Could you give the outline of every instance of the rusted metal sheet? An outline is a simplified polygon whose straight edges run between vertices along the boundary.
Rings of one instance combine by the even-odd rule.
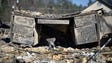
[[[34,27],[35,24],[33,23],[35,22],[34,19],[35,18],[21,16],[14,16],[14,23],[21,25],[32,27]]]
[[[92,15],[87,15],[75,17],[74,21],[75,19],[75,23],[76,27],[82,27],[83,26],[92,24],[97,22],[95,16],[95,14],[90,14]]]
[[[79,45],[89,43],[96,42],[97,40],[97,36],[95,24],[92,24],[87,26],[76,28],[75,29],[76,44]]]
[[[38,24],[69,24],[69,20],[55,20],[43,19],[38,19]]]

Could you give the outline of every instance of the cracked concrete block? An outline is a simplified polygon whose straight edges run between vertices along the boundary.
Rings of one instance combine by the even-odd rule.
[[[75,28],[75,34],[76,40],[76,44],[80,45],[83,44],[92,43],[97,41],[97,36],[95,24],[91,24],[93,25],[84,26],[84,27]]]

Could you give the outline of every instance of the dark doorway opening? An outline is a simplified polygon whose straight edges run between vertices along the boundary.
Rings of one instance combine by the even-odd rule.
[[[56,46],[67,47],[75,47],[75,43],[73,37],[74,39],[73,29],[71,28],[75,28],[72,26],[74,26],[73,22],[74,24],[73,18],[68,19],[70,20],[70,23],[68,25],[64,24],[36,24],[40,27],[42,27],[40,29],[42,30],[38,33],[40,33],[39,36],[39,42],[37,46],[48,46],[48,43],[46,39],[49,38],[56,38],[55,44]]]

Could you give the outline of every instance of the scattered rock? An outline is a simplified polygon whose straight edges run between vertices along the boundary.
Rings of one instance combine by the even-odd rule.
[[[4,45],[3,44],[0,48],[1,48],[1,51],[9,53],[10,52],[14,52],[15,50],[15,48],[10,46]]]
[[[89,57],[93,55],[96,50],[99,50],[96,48],[88,49],[90,48],[82,49],[75,49],[68,47],[70,48],[56,47],[56,49],[51,50],[50,51],[48,46],[39,47],[27,48],[18,48],[17,46],[16,50],[14,47],[7,45],[6,44],[1,42],[0,51],[0,62],[4,63],[5,62],[11,63],[13,62],[17,63],[15,62],[15,58],[17,62],[18,61],[20,63],[86,63]],[[90,63],[104,63],[109,62],[111,63],[112,61],[112,54],[100,54],[96,57],[96,61],[95,62],[92,58],[89,62]],[[107,48],[111,48],[110,47],[106,47],[104,50],[109,52],[110,51],[111,53],[111,50]]]

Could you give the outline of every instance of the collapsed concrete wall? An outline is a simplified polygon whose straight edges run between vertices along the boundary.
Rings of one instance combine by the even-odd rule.
[[[14,17],[14,22],[13,33],[14,33],[13,37],[13,41],[16,42],[22,43],[28,45],[32,45],[34,41],[34,36],[33,36],[35,24],[35,22],[34,18],[28,17],[18,16],[14,16],[15,18]]]
[[[96,14],[98,13],[91,13],[89,14],[85,14],[77,15],[70,17],[66,17],[62,18],[64,17],[58,18],[54,17],[48,18],[35,17],[35,18],[20,16],[15,15],[14,18],[14,24],[13,31],[14,35],[13,38],[14,42],[22,43],[26,44],[35,45],[40,43],[43,44],[48,44],[46,40],[48,38],[54,38],[52,37],[56,38],[56,42],[59,46],[61,43],[62,47],[65,43],[66,46],[70,45],[68,46],[73,46],[86,44],[95,43],[95,42],[99,43],[101,38],[106,34],[112,33],[111,32],[111,25],[112,27],[111,20],[111,16],[105,16],[101,15],[103,16]]]
[[[91,15],[86,15],[75,17],[74,22],[75,20],[75,29],[74,27],[76,39],[76,43],[80,45],[80,44],[84,44],[88,43],[97,42],[98,41],[97,32],[98,32],[96,26],[97,28],[97,23],[98,19],[97,19],[95,14],[89,14]]]

